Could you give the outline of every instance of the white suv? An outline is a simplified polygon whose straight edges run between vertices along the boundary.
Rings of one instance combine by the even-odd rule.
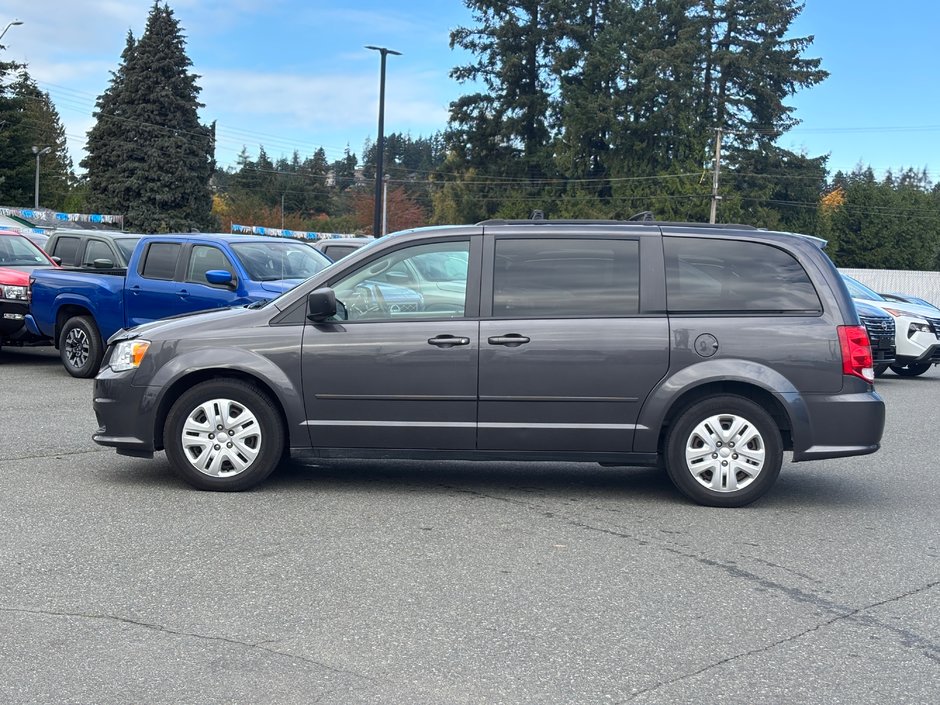
[[[889,300],[847,275],[842,275],[852,299],[864,301],[888,313],[895,319],[896,353],[896,362],[889,368],[900,376],[917,376],[925,373],[933,365],[940,363],[940,313],[936,308]]]

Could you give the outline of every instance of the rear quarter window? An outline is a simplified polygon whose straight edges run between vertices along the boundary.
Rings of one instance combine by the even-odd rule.
[[[664,237],[668,310],[673,312],[766,313],[820,313],[822,308],[818,294],[802,265],[789,253],[773,245],[744,241],[698,238]]]

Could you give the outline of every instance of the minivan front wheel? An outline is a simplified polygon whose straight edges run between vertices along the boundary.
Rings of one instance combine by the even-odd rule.
[[[740,507],[755,501],[770,489],[779,474],[783,457],[781,436],[777,425],[764,408],[745,398],[733,396],[716,396],[697,402],[680,414],[667,435],[665,446],[667,474],[678,489],[699,504],[720,507]]]
[[[271,474],[282,458],[284,446],[284,429],[280,415],[271,400],[254,386],[240,380],[220,379],[201,383],[184,393],[172,406],[164,426],[164,446],[174,471],[188,483],[199,489],[222,491],[240,491],[258,484]]]

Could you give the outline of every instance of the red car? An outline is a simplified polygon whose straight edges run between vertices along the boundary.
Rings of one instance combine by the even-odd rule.
[[[38,342],[24,327],[24,317],[28,311],[29,289],[29,272],[38,267],[54,267],[58,266],[45,252],[27,238],[16,232],[0,230],[0,347],[5,344],[23,345]]]

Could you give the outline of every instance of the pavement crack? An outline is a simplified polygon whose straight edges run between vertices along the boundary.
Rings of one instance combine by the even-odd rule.
[[[10,462],[24,460],[56,458],[107,452],[111,450],[110,448],[98,448],[93,449],[65,452],[60,452],[32,455],[17,456],[8,458],[0,458],[1,462]]]
[[[873,625],[895,631],[901,631],[865,615],[865,612],[890,603],[896,602],[936,587],[940,581],[936,581],[910,591],[866,605],[817,624],[800,632],[777,640],[772,643],[728,657],[702,667],[694,671],[669,680],[660,682],[632,694],[625,702],[629,702],[641,696],[697,676],[724,665],[744,658],[771,650],[781,645],[798,640],[809,634],[813,633],[844,620],[856,621],[869,626]],[[940,661],[940,646],[914,634],[926,650],[924,655],[933,660]]]
[[[5,607],[0,606],[0,612],[15,613],[41,616],[110,621],[143,628],[167,634],[235,645],[250,649],[257,649],[278,656],[312,665],[338,675],[351,676],[374,683],[379,683],[376,679],[362,674],[337,668],[316,660],[271,648],[264,645],[273,641],[267,640],[255,643],[219,636],[201,634],[172,629],[159,624],[140,621],[113,615],[77,612]]]

